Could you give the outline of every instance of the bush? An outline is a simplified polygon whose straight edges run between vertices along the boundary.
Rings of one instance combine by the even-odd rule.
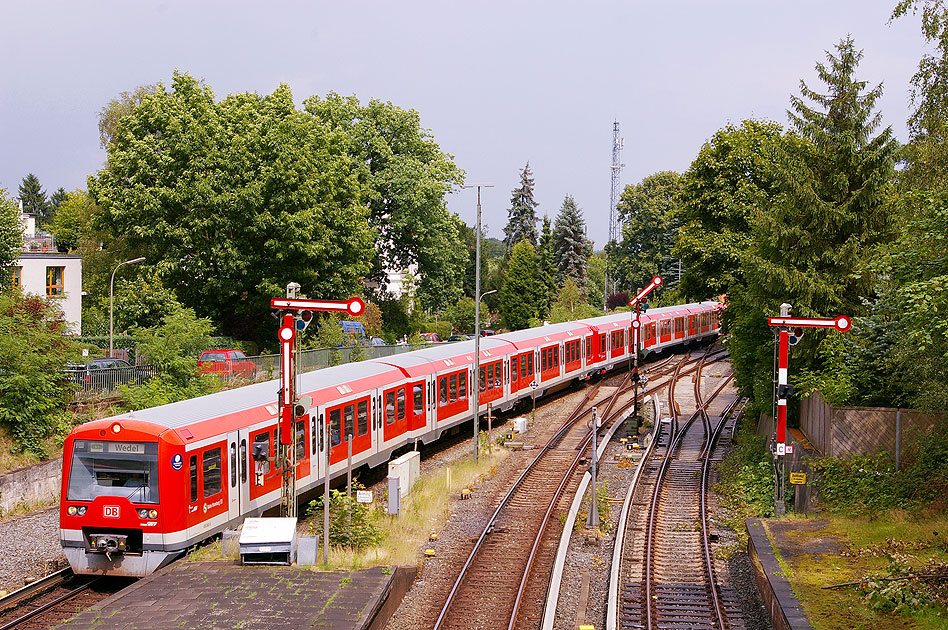
[[[358,503],[354,495],[350,498],[344,493],[334,489],[330,493],[330,533],[329,540],[331,545],[362,549],[380,544],[383,538],[383,531],[378,521],[376,512],[371,508],[371,504]],[[322,533],[324,496],[309,503],[306,516],[311,518],[311,530]],[[358,489],[365,489],[361,484],[353,481],[353,494]]]
[[[67,428],[65,406],[73,395],[63,376],[63,366],[79,357],[79,345],[66,334],[70,331],[57,304],[35,296],[25,296],[17,290],[0,294],[0,423],[7,427],[20,448],[41,457],[45,456],[43,439]]]
[[[766,447],[766,438],[757,435],[752,422],[747,419],[752,416],[745,415],[740,421],[736,435],[736,446],[729,457],[716,465],[721,474],[721,481],[717,488],[724,496],[723,504],[735,513],[735,525],[744,518],[773,516],[774,486],[774,472],[771,457]],[[740,531],[739,527],[735,527],[735,531]]]

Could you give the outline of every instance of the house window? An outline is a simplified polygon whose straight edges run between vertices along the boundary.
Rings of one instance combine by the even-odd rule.
[[[64,292],[64,267],[46,267],[46,292],[47,296],[61,296]]]
[[[13,266],[12,269],[12,288],[17,289],[22,288],[22,266]]]

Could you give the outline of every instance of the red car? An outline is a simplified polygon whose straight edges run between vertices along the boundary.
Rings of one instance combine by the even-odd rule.
[[[442,343],[443,341],[437,333],[431,332],[423,332],[418,334],[425,342],[430,343]]]
[[[256,364],[248,359],[242,351],[234,349],[225,349],[223,350],[210,350],[202,353],[197,363],[198,372],[204,374],[218,374],[232,378],[237,377],[253,380],[256,376]]]

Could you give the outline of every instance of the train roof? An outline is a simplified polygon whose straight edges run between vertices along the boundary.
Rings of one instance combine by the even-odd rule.
[[[429,374],[454,365],[466,365],[474,363],[474,340],[431,346],[424,349],[384,358],[377,361],[397,367],[408,377],[417,377]],[[514,349],[512,344],[506,340],[505,336],[484,337],[480,341],[480,355],[482,361],[488,360],[500,350],[502,354]]]
[[[104,419],[110,421],[130,418],[147,422],[170,429],[187,427],[195,433],[198,439],[205,437],[199,426],[205,422],[219,422],[234,414],[242,414],[241,423],[248,424],[276,417],[275,413],[266,407],[277,404],[280,387],[280,379],[274,379],[181,401],[120,414]],[[365,361],[316,370],[299,375],[297,395],[312,395],[315,404],[323,404],[345,394],[337,388],[359,389],[365,384],[372,387],[368,382],[390,382],[399,380],[403,377],[395,367],[372,361]],[[209,428],[210,433],[216,434],[218,430]]]
[[[582,336],[589,332],[589,327],[581,322],[574,321],[549,325],[536,328],[525,329],[501,334],[501,338],[508,341],[518,349],[532,348],[551,342]]]

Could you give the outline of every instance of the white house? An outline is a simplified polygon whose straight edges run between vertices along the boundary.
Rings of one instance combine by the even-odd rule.
[[[24,224],[24,242],[23,251],[13,269],[13,284],[25,293],[46,297],[56,300],[62,309],[66,320],[70,325],[74,334],[79,334],[81,330],[82,260],[80,256],[58,253],[53,236],[45,234],[36,235],[35,217],[24,213],[21,217]]]

